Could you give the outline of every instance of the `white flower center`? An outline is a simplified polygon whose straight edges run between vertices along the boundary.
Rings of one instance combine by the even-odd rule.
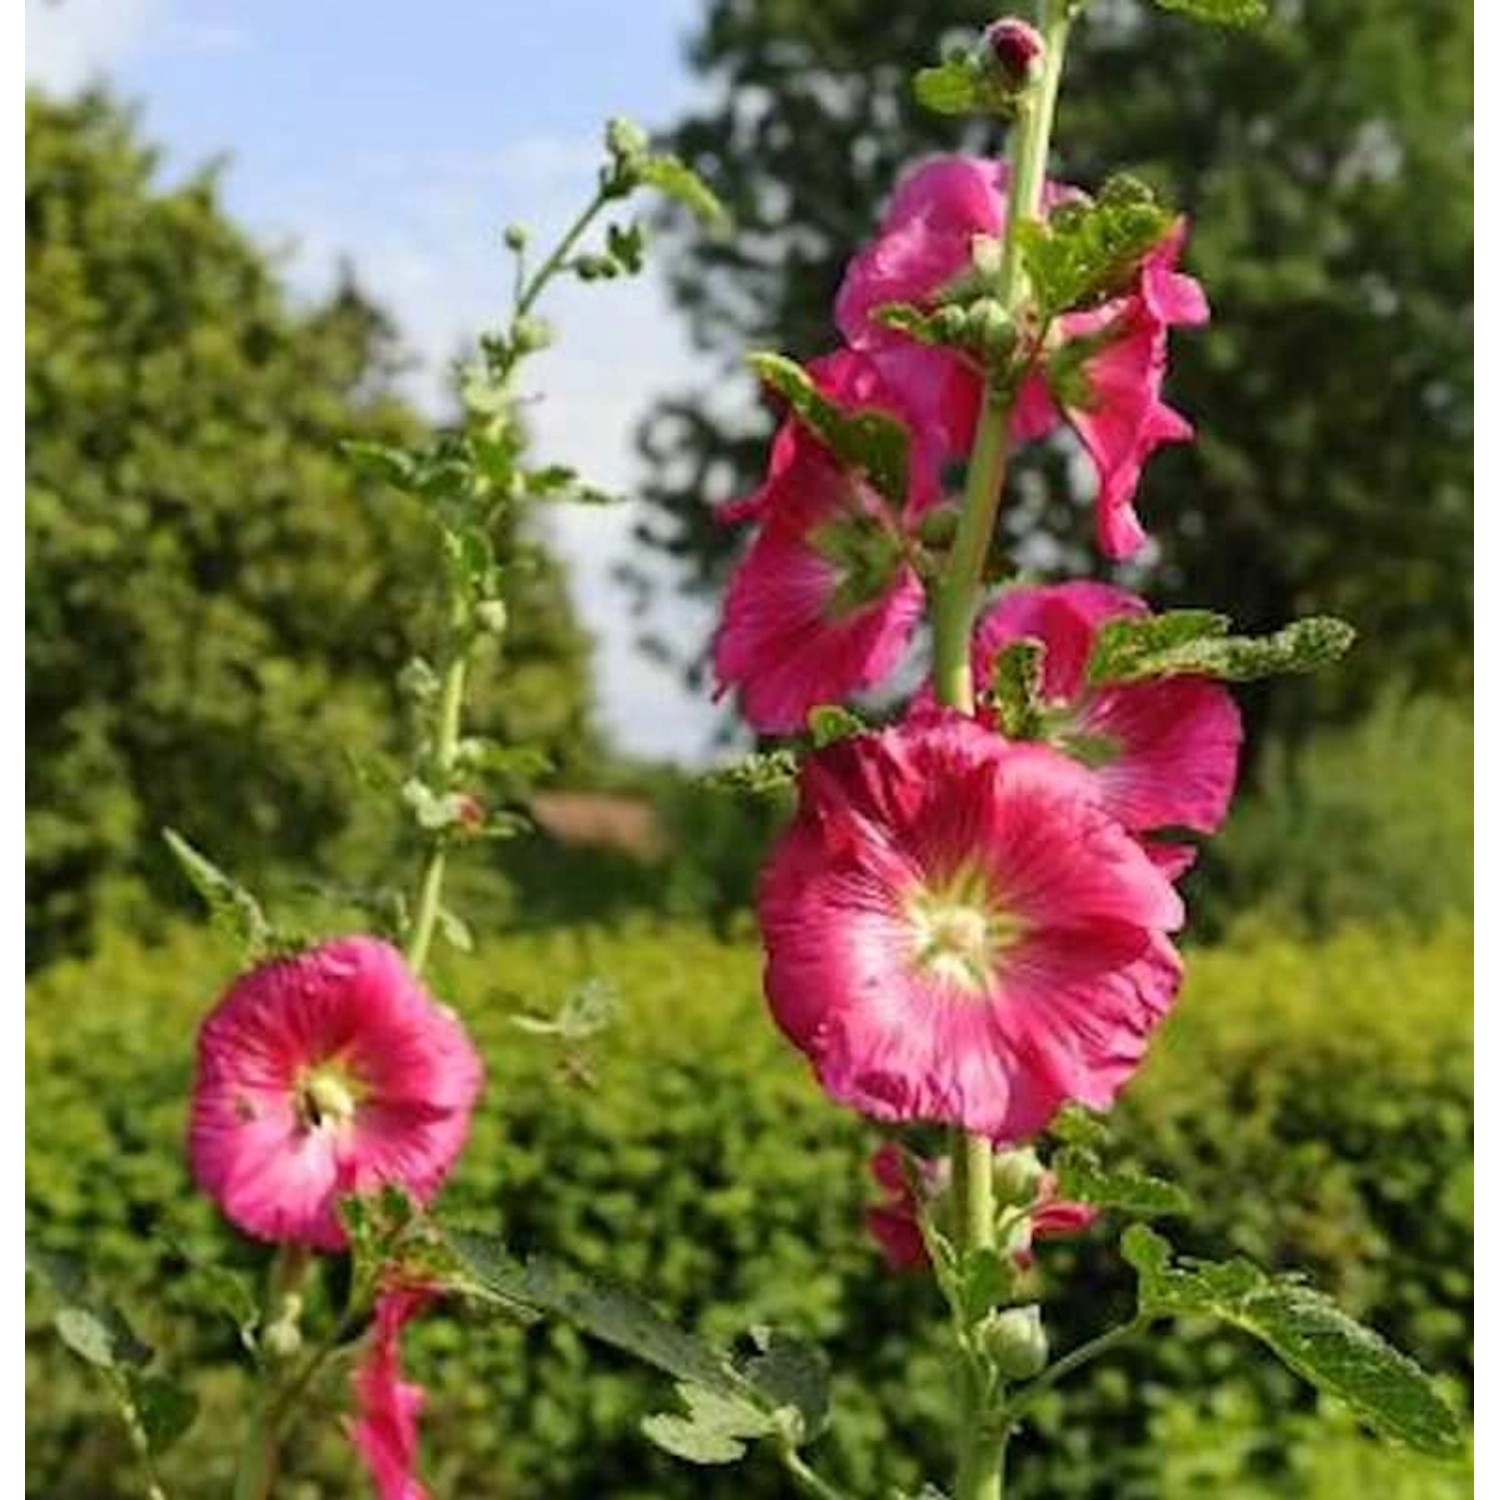
[[[296,1087],[296,1107],[299,1118],[310,1130],[327,1125],[336,1128],[351,1122],[356,1112],[360,1091],[356,1081],[345,1068],[336,1063],[328,1063],[305,1070],[298,1079]]]
[[[944,891],[926,891],[911,901],[907,913],[912,925],[913,954],[917,967],[936,978],[970,991],[987,991],[994,981],[998,958],[1021,936],[1021,922],[986,898],[989,894],[983,882],[972,878],[955,881]]]

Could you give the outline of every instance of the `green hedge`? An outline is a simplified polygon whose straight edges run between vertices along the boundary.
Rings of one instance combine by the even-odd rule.
[[[859,1496],[942,1474],[947,1389],[934,1296],[922,1281],[888,1275],[860,1228],[871,1131],[822,1101],[762,1010],[754,949],[722,944],[693,927],[639,927],[621,934],[577,928],[498,941],[443,976],[490,1058],[491,1080],[470,1148],[445,1198],[450,1210],[645,1287],[664,1307],[722,1339],[763,1321],[824,1341],[835,1361],[837,1422],[821,1460]],[[1179,1176],[1205,1206],[1191,1244],[1217,1252],[1236,1244],[1272,1263],[1301,1265],[1435,1368],[1466,1378],[1471,1277],[1469,929],[1454,924],[1404,944],[1353,930],[1318,948],[1271,938],[1194,956],[1189,992],[1123,1110],[1122,1131],[1146,1160]],[[229,1459],[212,1437],[244,1410],[232,1333],[191,1308],[160,1230],[254,1263],[189,1191],[181,1156],[192,1026],[230,973],[225,950],[201,932],[179,931],[151,951],[117,939],[89,961],[56,965],[28,990],[28,1219],[42,1244],[79,1253],[171,1359],[196,1368],[209,1417],[167,1462],[173,1500],[225,1494]],[[1352,1433],[1311,1427],[1304,1393],[1240,1341],[1206,1329],[1100,1368],[1068,1389],[1067,1420],[1046,1409],[1017,1457],[1016,1497],[1220,1494],[1330,1498],[1387,1489],[1409,1500],[1446,1500],[1454,1481],[1436,1470],[1398,1463]],[[425,1464],[436,1497],[778,1496],[785,1488],[772,1468],[689,1472],[651,1451],[635,1430],[641,1414],[667,1395],[661,1383],[558,1328],[526,1330],[450,1315],[426,1319],[412,1341],[412,1363],[431,1389]],[[120,1493],[127,1458],[93,1386],[50,1337],[38,1297],[28,1351],[28,1493],[66,1500]],[[594,973],[610,977],[622,995],[622,1020],[577,1059],[511,1025],[515,1009],[545,1009]],[[1059,1347],[1086,1334],[1128,1288],[1101,1233],[1083,1245],[1045,1252],[1059,1270],[1075,1264],[1088,1294],[1052,1311]],[[290,1454],[292,1500],[328,1500],[351,1493],[349,1459],[337,1435],[310,1421]],[[1217,1467],[1209,1487],[1193,1488],[1206,1455]],[[1205,1388],[1222,1376],[1226,1392],[1205,1405]]]

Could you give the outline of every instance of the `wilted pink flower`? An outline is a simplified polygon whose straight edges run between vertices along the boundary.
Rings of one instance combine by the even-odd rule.
[[[418,1288],[399,1287],[382,1291],[377,1297],[373,1337],[353,1376],[358,1415],[349,1423],[349,1435],[370,1473],[380,1500],[427,1500],[428,1492],[416,1477],[418,1438],[417,1421],[426,1398],[421,1386],[401,1379],[400,1340],[405,1324],[422,1311],[432,1297],[428,1291]]]
[[[840,333],[851,346],[870,354],[928,428],[943,432],[950,455],[966,454],[972,439],[980,392],[979,369],[954,350],[923,345],[877,322],[872,315],[883,305],[903,302],[929,309],[946,286],[971,269],[976,238],[1001,239],[1004,233],[1010,172],[1007,163],[989,158],[950,155],[933,158],[910,169],[899,182],[873,242],[857,253],[848,267],[834,307]],[[1082,195],[1069,186],[1049,182],[1043,191],[1046,208]]]
[[[1046,436],[1067,416],[1100,475],[1096,514],[1100,548],[1113,559],[1132,555],[1145,538],[1132,504],[1144,461],[1158,445],[1191,438],[1192,426],[1161,400],[1169,327],[1204,323],[1209,311],[1199,282],[1175,269],[1187,231],[1181,219],[1143,261],[1132,287],[1100,306],[1060,317],[1048,340],[1045,362],[1058,388],[1051,390],[1040,368],[1021,385],[1012,419],[1012,439],[1019,444]],[[850,343],[876,357],[888,379],[944,433],[954,456],[968,452],[982,392],[980,371],[955,350],[925,346],[874,321],[873,313],[882,305],[899,301],[929,308],[943,289],[971,268],[975,238],[1003,236],[1009,179],[1004,165],[980,159],[950,155],[915,167],[899,184],[876,238],[850,262],[835,308],[840,330]],[[1048,182],[1043,193],[1043,211],[1084,196],[1075,188]]]
[[[482,1063],[455,1015],[429,997],[395,948],[370,936],[351,936],[330,941],[295,956],[273,960],[240,977],[201,1025],[188,1150],[196,1180],[240,1229],[259,1238],[332,1250],[346,1244],[336,1211],[339,1197],[393,1183],[423,1202],[435,1192],[462,1148],[482,1079]]]
[[[910,561],[911,527],[939,496],[936,455],[913,424],[906,499],[899,509],[860,474],[846,468],[810,430],[791,417],[774,440],[768,479],[755,493],[725,510],[725,519],[759,521],[761,528],[730,581],[713,660],[721,692],[738,687],[744,716],[760,731],[788,733],[804,729],[808,710],[877,684],[898,665],[923,609],[923,590]],[[809,367],[826,395],[855,409],[875,409],[900,417],[905,410],[867,359],[846,350]]]
[[[1175,269],[1186,235],[1186,221],[1181,219],[1143,261],[1134,288],[1097,308],[1062,316],[1049,362],[1052,369],[1076,359],[1077,364],[1052,392],[1039,371],[1023,387],[1013,428],[1018,441],[1041,437],[1067,416],[1100,476],[1095,523],[1101,550],[1113,559],[1133,556],[1146,537],[1132,504],[1144,463],[1158,445],[1191,439],[1193,426],[1160,399],[1167,363],[1167,334],[1170,327],[1201,324],[1209,318],[1208,306],[1199,282]]]
[[[878,1119],[948,1122],[999,1141],[1016,1142],[1043,1128],[1066,1100],[1103,1108],[1136,1069],[1150,1032],[1175,999],[1182,966],[1166,935],[1182,923],[1182,904],[1167,878],[1102,806],[1087,769],[1043,745],[1011,745],[964,716],[941,711],[832,745],[804,762],[798,814],[773,851],[761,887],[760,914],[767,953],[765,989],[778,1025],[806,1053],[829,1095]]]
[[[1177,827],[1210,834],[1222,824],[1233,792],[1242,735],[1240,714],[1231,694],[1221,685],[1204,677],[1178,676],[1131,684],[1090,687],[1084,671],[1100,627],[1110,619],[1150,615],[1146,602],[1119,588],[1089,580],[1058,585],[1011,588],[985,613],[975,633],[972,655],[975,684],[987,684],[996,659],[1005,646],[1026,637],[1040,639],[1045,647],[1042,692],[1048,706],[1052,742],[1089,766],[1100,784],[1104,808],[1129,829],[1138,832]],[[1191,849],[1157,845],[1155,855],[1174,877],[1191,862]]]

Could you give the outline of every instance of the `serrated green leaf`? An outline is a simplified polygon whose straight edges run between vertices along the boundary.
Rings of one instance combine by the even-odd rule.
[[[1191,1213],[1193,1203],[1186,1193],[1175,1185],[1155,1176],[1130,1170],[1105,1167],[1090,1150],[1072,1146],[1056,1154],[1052,1163],[1057,1179],[1056,1195],[1062,1200],[1082,1202],[1098,1208],[1114,1210],[1142,1218]]]
[[[168,1377],[131,1371],[127,1376],[128,1398],[152,1454],[158,1456],[166,1453],[192,1426],[198,1414],[199,1404],[195,1395]]]
[[[1064,1144],[1089,1149],[1102,1149],[1109,1144],[1111,1133],[1108,1121],[1077,1104],[1069,1104],[1060,1111],[1048,1128],[1048,1133]]]
[[[635,165],[640,180],[686,208],[707,228],[718,233],[726,232],[730,224],[730,216],[722,203],[702,179],[676,156],[668,154],[651,154]]]
[[[1265,21],[1269,13],[1266,0],[1154,0],[1160,9],[1170,12],[1179,13],[1206,23],[1230,27],[1247,27],[1260,24]]]
[[[779,795],[796,782],[800,764],[796,751],[784,748],[772,751],[756,753],[706,773],[701,779],[703,784],[760,796]]]
[[[466,1229],[446,1228],[441,1232],[448,1245],[473,1277],[476,1289],[562,1319],[597,1339],[630,1354],[688,1384],[731,1397],[742,1396],[742,1387],[726,1356],[669,1321],[636,1292],[598,1280],[546,1258],[534,1257],[523,1263],[510,1254],[499,1237]]]
[[[1012,741],[1037,738],[1042,723],[1045,707],[1042,690],[1045,647],[1040,639],[1028,637],[1007,644],[996,656],[992,668],[989,689],[1001,732]]]
[[[760,1352],[745,1362],[743,1373],[772,1410],[794,1410],[797,1415],[797,1431],[791,1436],[797,1445],[812,1441],[827,1425],[830,1391],[829,1362],[823,1350],[814,1345],[766,1330],[757,1340]]]
[[[913,77],[913,91],[917,102],[930,111],[949,116],[970,114],[982,110],[977,71],[967,58],[953,58],[939,65],[921,69]]]
[[[251,958],[261,956],[278,946],[277,938],[260,905],[249,891],[227,875],[171,828],[165,828],[163,838],[180,868],[208,907],[211,921],[234,938]]]
[[[1345,622],[1332,617],[1309,617],[1264,637],[1229,636],[1215,630],[1169,643],[1147,644],[1144,637],[1119,631],[1109,643],[1105,638],[1113,626],[1150,622],[1108,622],[1096,643],[1088,669],[1089,682],[1126,683],[1177,675],[1202,675],[1225,681],[1247,681],[1279,674],[1311,672],[1340,659],[1355,641],[1355,631]]]
[[[1162,240],[1172,224],[1172,215],[1140,181],[1123,175],[1109,178],[1096,200],[1059,206],[1046,222],[1027,220],[1017,225],[1021,254],[1034,296],[1044,319],[1093,304],[1125,289],[1146,254]]]
[[[1270,1276],[1245,1258],[1220,1263],[1186,1260],[1174,1265],[1170,1243],[1143,1225],[1134,1225],[1122,1237],[1122,1252],[1138,1274],[1140,1310],[1147,1317],[1187,1314],[1215,1316],[1259,1338],[1303,1379],[1344,1403],[1358,1417],[1386,1438],[1432,1457],[1457,1457],[1464,1449],[1459,1421],[1427,1375],[1411,1360],[1341,1311],[1329,1298],[1299,1280]]]
[[[642,1433],[655,1445],[671,1455],[687,1462],[705,1466],[733,1463],[743,1458],[746,1452],[746,1443],[730,1435],[700,1427],[688,1418],[669,1413],[658,1413],[642,1419]]]
[[[909,435],[904,424],[890,414],[874,409],[846,411],[820,392],[810,374],[794,361],[773,353],[754,353],[748,359],[758,378],[783,398],[795,414],[848,466],[863,471],[879,492],[899,508],[906,495]]]

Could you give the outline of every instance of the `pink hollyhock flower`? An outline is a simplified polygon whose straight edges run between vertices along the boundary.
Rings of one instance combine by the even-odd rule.
[[[865,1222],[893,1271],[925,1270],[931,1263],[919,1222],[919,1205],[903,1159],[904,1154],[894,1142],[885,1142],[877,1149],[870,1162],[871,1174],[886,1194],[886,1201],[866,1210]],[[1055,1173],[1044,1172],[1035,1205],[1030,1212],[1030,1237],[1034,1239],[1081,1232],[1095,1221],[1099,1211],[1085,1204],[1057,1200]],[[945,1157],[917,1163],[918,1185],[924,1197],[936,1197],[947,1189],[951,1173],[949,1160]],[[1029,1248],[1016,1253],[1017,1264],[1028,1267],[1034,1258]]]
[[[804,728],[808,711],[874,685],[896,669],[923,610],[923,586],[910,562],[912,526],[940,495],[938,456],[912,424],[907,497],[900,513],[859,474],[845,467],[810,430],[792,417],[773,443],[769,476],[759,490],[723,511],[725,520],[758,520],[762,527],[730,581],[713,659],[721,693],[737,686],[744,716],[759,730],[788,734]],[[824,393],[855,408],[872,408],[901,416],[905,410],[867,359],[846,350],[809,366]]]
[[[1202,324],[1210,313],[1200,284],[1175,269],[1187,231],[1181,219],[1142,262],[1134,287],[1097,308],[1062,316],[1050,339],[1047,360],[1062,394],[1053,393],[1040,371],[1023,383],[1012,419],[1012,438],[1019,444],[1046,436],[1067,416],[1098,471],[1097,525],[1100,547],[1112,559],[1131,556],[1145,539],[1132,503],[1143,465],[1157,445],[1191,438],[1192,426],[1161,400],[1169,327]],[[971,268],[975,238],[1003,236],[1009,181],[1004,165],[968,157],[942,157],[915,168],[900,182],[874,242],[852,260],[837,298],[836,318],[846,340],[876,357],[890,380],[945,431],[953,454],[968,452],[982,389],[978,370],[954,350],[924,346],[874,321],[874,310],[893,301],[930,307],[941,290]],[[1077,189],[1049,182],[1044,191],[1043,210],[1084,197]]]
[[[1013,431],[1021,442],[1047,434],[1067,415],[1099,474],[1096,521],[1100,550],[1117,560],[1135,554],[1146,538],[1133,504],[1144,462],[1158,445],[1191,439],[1193,426],[1160,399],[1167,363],[1167,334],[1170,327],[1197,325],[1207,321],[1210,312],[1199,282],[1175,269],[1186,235],[1186,221],[1181,219],[1142,263],[1136,285],[1126,294],[1087,311],[1064,315],[1060,320],[1050,367],[1073,366],[1052,392],[1041,372],[1034,374],[1021,390]]]
[[[372,937],[352,935],[260,966],[237,980],[200,1027],[188,1149],[195,1179],[240,1229],[259,1238],[333,1250],[347,1243],[336,1212],[339,1197],[393,1183],[423,1202],[434,1194],[462,1148],[483,1076],[482,1063],[455,1015],[429,997],[396,949]]]
[[[806,1054],[829,1095],[878,1119],[944,1121],[997,1140],[1016,1142],[1037,1132],[1069,1100],[1104,1108],[1139,1064],[1149,1034],[1175,999],[1182,966],[1166,935],[1182,922],[1182,904],[1168,879],[1103,807],[1089,771],[1045,745],[1011,745],[969,718],[942,710],[830,746],[804,762],[798,814],[775,847],[763,877],[760,901],[769,1003],[781,1029]]]
[[[415,1478],[418,1438],[417,1421],[426,1398],[421,1386],[401,1379],[400,1340],[405,1324],[422,1311],[433,1295],[422,1288],[399,1287],[382,1291],[377,1298],[373,1338],[352,1379],[359,1413],[349,1425],[349,1435],[370,1473],[380,1500],[427,1500],[428,1490]]]
[[[1207,678],[1190,676],[1091,688],[1085,678],[1086,663],[1102,624],[1111,619],[1149,615],[1147,603],[1122,589],[1087,580],[1058,585],[1009,589],[985,614],[975,632],[972,655],[975,683],[988,683],[995,659],[1006,646],[1027,636],[1041,640],[1045,648],[1042,689],[1054,730],[1052,742],[1090,767],[1099,783],[1104,809],[1135,833],[1174,826],[1212,834],[1224,821],[1235,784],[1242,730],[1239,711],[1228,689]],[[1191,862],[1192,849],[1158,844],[1152,853],[1174,877]]]
[[[950,154],[915,165],[899,182],[874,239],[850,263],[836,299],[835,316],[839,331],[850,345],[875,357],[887,378],[922,416],[924,427],[942,429],[950,454],[966,454],[972,440],[980,393],[979,371],[957,351],[923,345],[875,321],[872,314],[883,305],[904,302],[930,309],[940,291],[971,269],[976,238],[1003,238],[1010,175],[1008,162]],[[1074,187],[1048,182],[1044,190],[1045,208],[1083,196]]]

